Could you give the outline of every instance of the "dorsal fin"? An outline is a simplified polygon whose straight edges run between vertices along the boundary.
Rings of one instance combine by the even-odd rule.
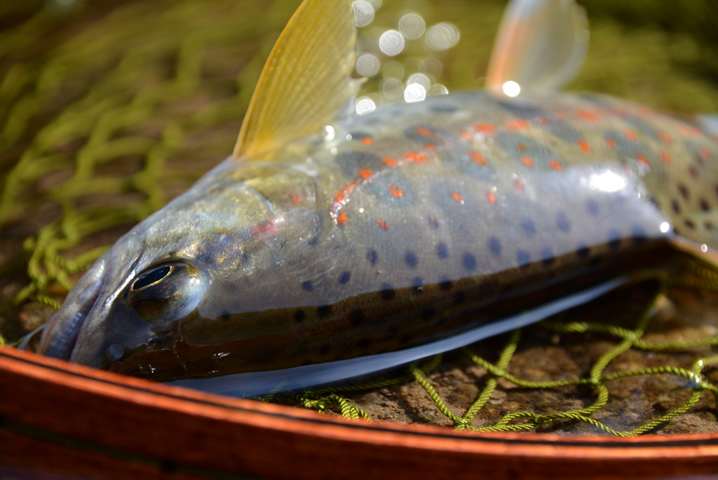
[[[354,68],[356,35],[355,20],[350,0],[304,0],[287,25],[275,45],[263,70],[246,114],[233,155],[234,159],[250,160],[253,155],[299,138],[319,132],[323,126],[331,122],[345,104],[357,92],[360,82],[349,77]]]
[[[490,91],[514,95],[503,88],[506,82],[514,81],[524,90],[544,90],[557,89],[569,82],[580,70],[587,51],[589,34],[585,10],[572,0],[512,0],[508,6],[501,23],[494,45],[487,75],[487,87]]]

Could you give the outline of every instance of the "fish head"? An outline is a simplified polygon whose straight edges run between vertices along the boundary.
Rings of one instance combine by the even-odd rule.
[[[266,249],[256,229],[271,214],[263,203],[263,198],[240,182],[223,183],[215,177],[199,183],[195,188],[146,219],[118,240],[85,274],[47,325],[37,350],[45,355],[99,368],[108,368],[108,362],[121,358],[125,353],[152,350],[157,345],[172,348],[179,336],[180,323],[203,316],[213,318],[230,308],[241,309],[242,295],[227,295],[225,286],[241,278],[248,286],[256,265],[265,261],[261,256]],[[256,262],[246,260],[248,249],[254,253]]]

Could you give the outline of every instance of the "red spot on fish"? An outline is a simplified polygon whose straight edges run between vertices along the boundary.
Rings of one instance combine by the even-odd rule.
[[[426,163],[428,160],[428,158],[425,154],[416,152],[412,152],[405,155],[405,159],[410,162],[421,163]]]
[[[613,139],[609,138],[606,138],[606,142],[607,146],[611,149],[615,149],[616,145],[616,143]]]
[[[303,199],[304,198],[296,193],[291,193],[289,196],[290,201],[295,204],[301,203]]]
[[[667,144],[672,144],[673,140],[672,136],[667,133],[663,131],[658,131],[658,135],[661,140],[662,141]]]
[[[492,125],[486,123],[483,123],[475,125],[474,124],[473,128],[476,132],[483,133],[491,133],[495,132],[495,127]]]
[[[517,179],[514,183],[514,186],[516,190],[523,191],[523,183],[522,181]]]
[[[417,132],[417,133],[423,136],[431,137],[435,137],[437,135],[433,131],[425,127],[418,126],[413,129]]]
[[[554,112],[554,116],[559,120],[563,121],[566,120],[567,117],[565,113],[561,112]]]
[[[462,204],[464,203],[464,199],[462,195],[458,192],[457,191],[453,191],[451,194],[451,196],[453,199],[455,201]]]
[[[379,227],[383,230],[389,230],[390,228],[390,227],[389,223],[383,220],[378,220],[377,223]]]
[[[526,156],[523,156],[521,160],[523,164],[527,166],[528,167],[533,167],[533,163],[532,159]]]
[[[253,226],[251,230],[252,234],[258,234],[267,235],[275,233],[277,231],[277,227],[274,223],[275,219],[271,218],[264,223],[259,225]]]
[[[429,216],[429,224],[434,228],[438,228],[439,224],[438,220],[432,215],[433,216]]]
[[[669,153],[665,151],[661,151],[660,156],[661,160],[666,164],[670,164],[672,162],[672,158]]]
[[[437,151],[437,147],[435,145],[427,144],[423,147],[428,151],[434,152]]]
[[[682,124],[679,128],[682,134],[686,136],[691,137],[700,136],[702,132],[701,131],[700,129],[694,126],[690,125]]]
[[[688,167],[689,174],[693,177],[697,179],[699,177],[699,173],[696,167],[692,165]]]
[[[510,130],[522,130],[528,128],[529,124],[526,120],[522,119],[516,119],[508,122],[504,125]]]
[[[637,140],[637,135],[635,131],[629,129],[624,131],[624,135],[626,139],[633,141]]]
[[[520,151],[526,151],[527,149],[527,148],[525,144],[518,144],[518,147]]]
[[[705,146],[701,146],[698,150],[698,155],[699,153],[700,158],[707,161],[712,159],[712,154],[710,150]]]
[[[549,162],[549,166],[553,169],[557,171],[561,171],[565,168],[560,163],[553,159],[550,159]]]
[[[487,165],[487,161],[485,158],[481,153],[471,150],[469,153],[471,157],[474,162],[483,166]]]
[[[540,125],[547,125],[551,123],[552,122],[548,119],[544,117],[537,117],[536,120]]]
[[[388,166],[395,166],[397,165],[397,161],[395,159],[391,158],[386,158],[382,159],[382,163],[383,163]]]
[[[591,149],[590,145],[587,141],[583,140],[579,140],[578,143],[579,146],[583,152],[587,152],[587,153],[591,151]]]
[[[392,196],[396,197],[394,198],[399,198],[403,197],[403,190],[402,190],[395,185],[389,185],[389,188]]]
[[[372,143],[372,141],[373,141],[371,137],[365,137],[360,140],[363,143],[368,145]]]
[[[594,122],[594,123],[599,121],[600,119],[599,115],[596,114],[592,112],[585,110],[579,110],[577,111],[576,112],[576,116],[581,119],[585,121]]]
[[[487,194],[487,198],[489,202],[489,203],[494,204],[496,201],[495,195],[493,191],[491,191]]]
[[[347,217],[346,212],[342,211],[338,216],[336,219],[336,221],[337,225],[341,226],[345,226],[347,222]]]
[[[645,156],[641,154],[637,154],[637,159],[638,161],[646,166],[650,166],[650,164],[648,160]]]
[[[370,169],[360,169],[358,172],[358,173],[361,178],[366,180],[372,176],[374,172]]]
[[[461,132],[460,135],[461,138],[468,141],[473,140],[473,135],[469,132]]]

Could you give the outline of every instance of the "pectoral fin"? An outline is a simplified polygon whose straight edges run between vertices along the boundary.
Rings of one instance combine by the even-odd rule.
[[[305,0],[294,14],[277,41],[264,68],[245,117],[233,155],[234,160],[250,161],[255,154],[319,132],[323,126],[331,122],[350,98],[356,94],[360,82],[349,77],[354,68],[355,56],[356,31],[352,3],[348,0]]]
[[[540,90],[557,89],[569,82],[581,68],[588,48],[588,24],[584,9],[571,0],[512,0],[507,8],[494,45],[487,76],[487,87],[491,92],[504,93],[504,84],[510,81],[515,82],[524,90]]]

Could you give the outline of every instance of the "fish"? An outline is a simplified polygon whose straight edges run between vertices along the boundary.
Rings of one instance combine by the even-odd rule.
[[[361,116],[350,113],[362,79],[354,79],[356,29],[351,0],[304,0],[279,38],[263,70],[232,154],[183,194],[124,234],[83,276],[43,330],[34,350],[40,354],[110,371],[239,397],[315,386],[379,372],[517,328],[590,301],[621,286],[672,276],[696,265],[713,272],[718,264],[718,138],[708,119],[675,116],[635,103],[603,95],[559,91],[578,71],[586,55],[589,35],[585,11],[571,0],[513,0],[508,7],[494,47],[484,90],[455,92],[414,103],[393,103]]]

